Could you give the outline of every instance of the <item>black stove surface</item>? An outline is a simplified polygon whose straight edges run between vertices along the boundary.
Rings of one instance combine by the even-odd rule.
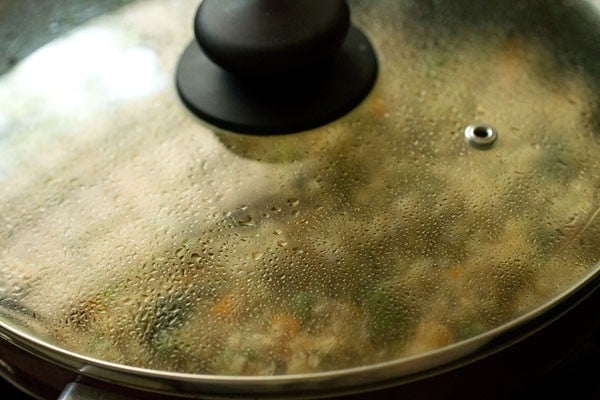
[[[554,367],[546,374],[539,378],[534,380],[510,396],[510,400],[549,399],[565,399],[600,400],[600,329],[597,329],[592,337],[581,345],[576,352]]]

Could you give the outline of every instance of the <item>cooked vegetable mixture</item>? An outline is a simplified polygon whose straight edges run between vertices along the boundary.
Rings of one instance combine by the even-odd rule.
[[[0,299],[2,319],[65,349],[104,360],[158,370],[227,375],[265,375],[305,373],[360,366],[428,352],[481,334],[540,307],[599,267],[600,249],[599,72],[585,67],[576,47],[564,49],[532,29],[531,15],[549,16],[536,1],[490,7],[485,25],[464,24],[463,2],[350,1],[356,21],[372,39],[380,59],[380,75],[373,93],[354,112],[323,128],[294,135],[258,137],[211,130],[188,113],[169,84],[177,58],[192,36],[190,22],[197,0],[133,2],[113,14],[90,21],[30,56],[0,78]],[[494,125],[500,137],[490,149],[479,149],[465,143],[463,129],[477,121]],[[73,67],[47,63],[81,47],[95,50]]]

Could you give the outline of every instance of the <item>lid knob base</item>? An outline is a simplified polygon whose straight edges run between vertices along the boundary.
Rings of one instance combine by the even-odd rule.
[[[248,134],[279,134],[296,132],[317,127],[344,115],[358,105],[371,90],[377,75],[377,60],[374,50],[366,36],[356,28],[338,21],[334,24],[343,26],[341,40],[337,39],[340,28],[327,30],[322,34],[323,28],[309,40],[297,41],[297,37],[308,33],[290,32],[290,43],[285,43],[285,38],[277,40],[278,46],[264,46],[265,26],[256,39],[244,37],[245,48],[232,45],[241,31],[238,24],[235,32],[212,32],[210,27],[214,22],[200,24],[206,16],[202,5],[211,3],[205,0],[202,4],[196,17],[196,35],[198,40],[189,44],[180,59],[177,69],[176,81],[178,92],[185,105],[196,115],[219,128]],[[264,8],[283,3],[270,1],[257,2]],[[275,21],[273,30],[282,30],[281,21]],[[295,58],[306,62],[285,62]],[[250,31],[256,30],[256,26],[249,22]],[[314,43],[325,38],[327,43]],[[252,15],[247,9],[244,14]],[[249,65],[245,72],[244,65]]]

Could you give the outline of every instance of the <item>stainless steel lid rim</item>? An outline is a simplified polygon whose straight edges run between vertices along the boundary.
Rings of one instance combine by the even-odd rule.
[[[339,395],[384,388],[440,374],[471,363],[495,353],[520,341],[558,319],[600,287],[600,263],[595,270],[566,292],[527,314],[483,334],[424,355],[367,366],[320,373],[264,377],[260,376],[252,377],[200,375],[150,370],[120,365],[82,356],[51,345],[32,336],[19,332],[0,320],[0,333],[5,340],[34,355],[89,378],[139,390],[181,396],[207,395],[222,398],[234,395],[243,397],[256,395],[295,398],[305,398],[310,395],[321,397],[326,394]]]

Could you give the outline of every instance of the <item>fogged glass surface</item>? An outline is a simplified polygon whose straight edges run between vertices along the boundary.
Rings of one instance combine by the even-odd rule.
[[[600,255],[600,135],[597,2],[576,8],[575,3],[432,1],[351,1],[355,22],[371,37],[380,58],[380,75],[374,91],[356,110],[334,123],[312,131],[287,136],[259,137],[216,131],[203,125],[182,106],[173,87],[176,59],[192,37],[191,20],[197,3],[191,0],[138,1],[81,25],[36,51],[0,77],[0,309],[3,322],[70,351],[108,361],[153,369],[206,374],[265,375],[316,372],[371,364],[428,352],[486,332],[545,304],[594,270]],[[488,149],[467,145],[463,130],[475,122],[495,126],[499,139]]]

